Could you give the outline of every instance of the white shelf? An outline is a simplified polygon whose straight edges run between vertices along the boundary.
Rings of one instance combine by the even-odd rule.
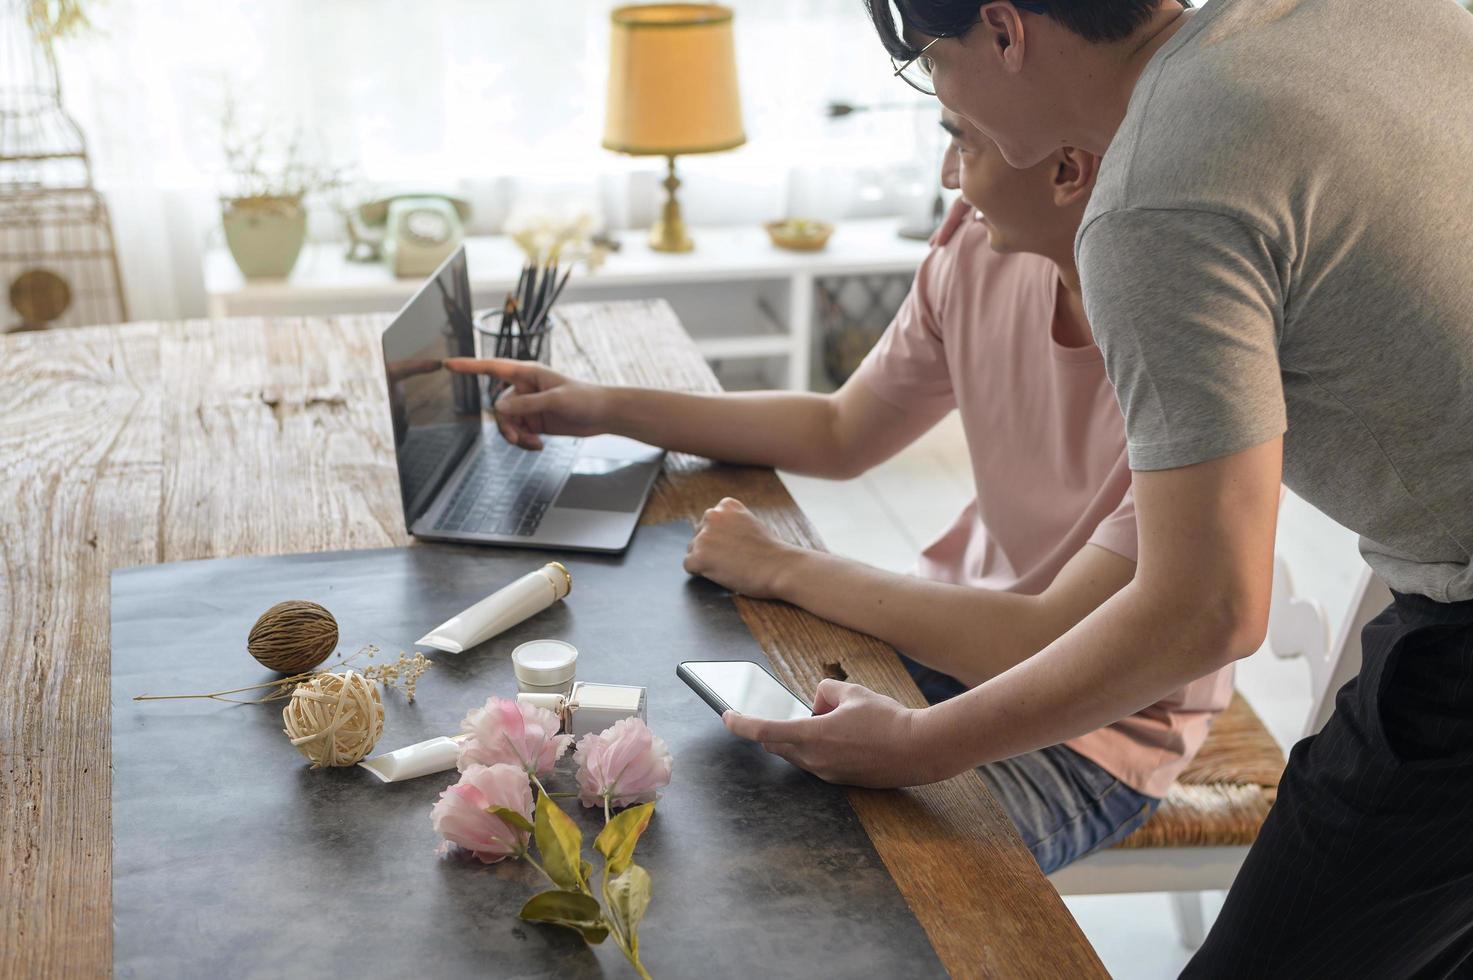
[[[611,289],[630,295],[659,296],[663,287],[744,283],[759,284],[786,283],[788,290],[788,333],[701,337],[698,324],[688,322],[704,355],[712,359],[788,357],[788,386],[807,387],[812,342],[813,286],[815,277],[912,273],[928,251],[926,243],[899,237],[897,218],[840,222],[826,248],[817,252],[796,252],[774,248],[761,226],[693,228],[694,252],[677,254],[655,252],[648,247],[645,231],[619,233],[620,248],[596,272],[577,271],[567,285],[564,300]],[[203,266],[205,285],[211,317],[319,315],[350,312],[393,312],[401,307],[421,284],[421,279],[395,279],[383,263],[349,263],[342,243],[307,244],[289,278],[277,280],[245,280],[223,246],[207,252]],[[503,236],[472,236],[465,243],[474,301],[479,306],[496,305],[518,276],[523,258],[513,243]]]
[[[790,353],[792,341],[788,335],[774,335],[704,338],[695,340],[696,347],[707,360],[713,360],[786,356]]]

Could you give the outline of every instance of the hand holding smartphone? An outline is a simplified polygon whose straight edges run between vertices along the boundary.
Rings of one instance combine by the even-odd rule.
[[[729,709],[753,717],[772,720],[788,720],[812,717],[811,707],[777,680],[766,668],[752,661],[688,661],[678,664],[677,675],[720,715]]]

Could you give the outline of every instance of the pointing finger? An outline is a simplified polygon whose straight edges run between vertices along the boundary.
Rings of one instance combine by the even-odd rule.
[[[482,359],[458,357],[446,359],[443,363],[445,368],[456,373],[489,375],[504,381],[515,382],[529,382],[535,380],[538,374],[539,366],[531,363],[503,358],[488,358]]]

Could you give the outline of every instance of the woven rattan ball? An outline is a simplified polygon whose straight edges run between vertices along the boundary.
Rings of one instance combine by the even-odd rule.
[[[328,658],[336,648],[339,636],[337,623],[329,611],[316,603],[298,600],[277,603],[260,616],[249,633],[247,647],[252,656],[268,668],[286,674],[303,673],[316,667]]]
[[[353,670],[341,673],[319,674],[297,685],[283,711],[284,732],[298,750],[312,762],[312,768],[353,765],[369,754],[382,734],[384,711],[376,683]]]

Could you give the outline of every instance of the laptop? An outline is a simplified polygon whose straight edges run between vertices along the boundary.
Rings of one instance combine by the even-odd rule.
[[[483,420],[479,378],[445,371],[440,361],[452,356],[475,356],[474,327],[468,271],[463,247],[451,255],[396,316],[381,336],[396,458],[406,524],[411,534],[422,539],[618,553],[628,545],[663,459],[662,450],[612,434],[583,438],[544,436],[542,451],[525,450],[507,442],[491,420]]]

